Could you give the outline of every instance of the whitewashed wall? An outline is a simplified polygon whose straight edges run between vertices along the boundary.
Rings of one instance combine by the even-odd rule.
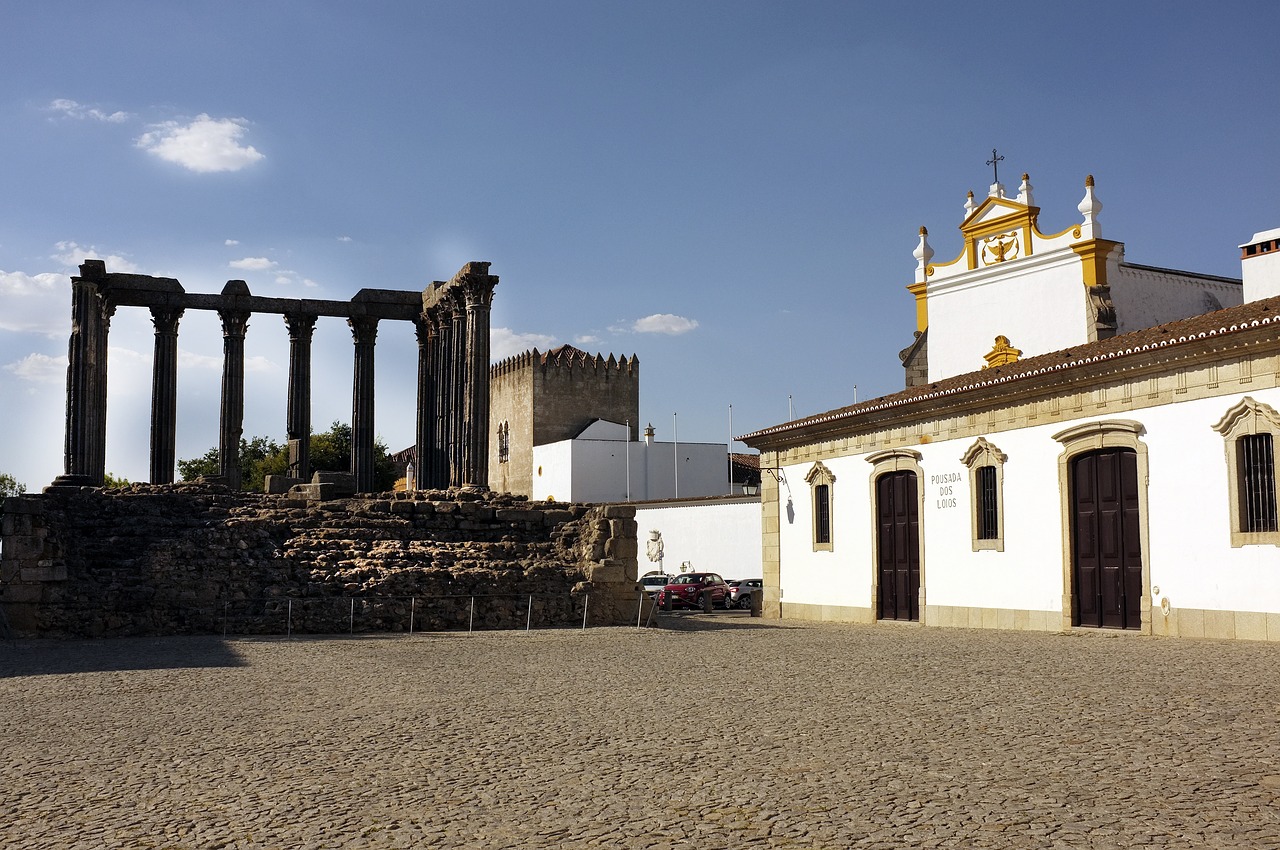
[[[984,267],[930,285],[928,291],[929,348],[928,357],[930,382],[981,369],[985,364],[983,356],[991,351],[996,336],[1004,334],[1025,358],[1081,344],[1089,339],[1087,302],[1081,288],[1081,260],[1070,248],[1036,255],[1010,263]]]
[[[637,442],[581,438],[533,447],[533,499],[554,498],[559,501],[602,502],[641,501],[655,499],[715,496],[728,493],[728,453],[725,444]],[[678,485],[673,471],[678,456],[680,464]]]
[[[636,506],[639,546],[639,575],[659,568],[646,558],[646,544],[651,530],[661,531],[665,553],[663,568],[669,575],[679,572],[683,561],[690,561],[694,570],[716,572],[726,579],[757,578],[762,577],[761,526],[761,505],[758,497],[733,497],[711,501],[679,502]]]
[[[1226,457],[1223,437],[1211,427],[1246,395],[1280,410],[1280,389],[1268,389],[1133,411],[986,435],[986,439],[1009,457],[1004,465],[1005,551],[972,551],[971,498],[968,469],[959,459],[977,438],[941,441],[913,447],[922,457],[924,508],[920,517],[926,597],[930,605],[1060,612],[1063,593],[1063,553],[1070,537],[1061,520],[1058,460],[1063,447],[1051,436],[1073,425],[1104,419],[1126,418],[1144,424],[1150,476],[1147,489],[1151,585],[1161,591],[1152,601],[1156,611],[1163,596],[1176,608],[1234,611],[1280,612],[1280,546],[1231,547]],[[780,486],[780,584],[783,602],[870,608],[874,569],[872,468],[863,455],[822,460],[836,479],[832,492],[833,550],[813,552],[810,488],[804,479],[812,463],[785,466],[786,483]],[[951,487],[956,507],[942,507],[942,486]],[[959,481],[939,483],[933,477],[959,473]]]
[[[1110,263],[1108,271],[1112,302],[1116,307],[1119,334],[1242,304],[1243,290],[1241,284]]]

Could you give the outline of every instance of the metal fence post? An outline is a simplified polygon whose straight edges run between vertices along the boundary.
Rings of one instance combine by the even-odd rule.
[[[224,602],[223,620],[222,637],[225,639],[227,635],[227,629],[228,609],[229,603],[225,601]]]
[[[354,612],[354,602],[355,600],[353,596],[350,600],[349,629],[349,634],[353,634]]]
[[[530,631],[531,623],[531,615],[533,595],[530,593],[528,601],[527,615],[526,628],[526,632]]]
[[[292,599],[290,598],[286,601],[288,602],[287,615],[287,637],[291,637],[292,625]]]
[[[468,630],[470,634],[473,630],[475,603],[475,598],[473,594],[470,598],[470,610]]]
[[[416,597],[411,597],[411,611],[409,629],[410,636],[412,636],[414,629],[414,618],[416,607]]]
[[[583,631],[587,626],[587,622],[589,606],[589,593],[584,595],[584,609],[582,629]]]
[[[636,629],[638,630],[641,626],[641,618],[643,610],[643,603],[645,596],[645,592],[642,588],[640,592],[637,612]]]

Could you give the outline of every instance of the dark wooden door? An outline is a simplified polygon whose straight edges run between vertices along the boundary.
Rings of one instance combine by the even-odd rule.
[[[1073,458],[1071,480],[1073,585],[1073,625],[1128,629],[1139,629],[1141,624],[1140,608],[1142,589],[1140,534],[1136,454],[1131,450],[1111,448]]]
[[[879,618],[884,619],[919,620],[920,555],[917,477],[913,471],[900,471],[882,475],[876,482],[879,589]]]

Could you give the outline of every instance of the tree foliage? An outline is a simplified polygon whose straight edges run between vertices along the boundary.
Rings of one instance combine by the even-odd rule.
[[[21,495],[26,492],[26,485],[16,480],[12,475],[5,473],[0,473],[0,498]]]
[[[288,471],[288,447],[266,437],[254,437],[249,440],[242,439],[240,445],[241,490],[262,492],[266,475],[285,475]],[[351,467],[352,428],[348,425],[335,421],[326,432],[312,434],[310,444],[310,462],[312,470],[335,471],[348,471]],[[200,477],[213,477],[220,474],[219,448],[214,447],[200,457],[178,461],[177,466],[183,480],[193,480]],[[391,490],[396,478],[395,468],[384,442],[378,439],[375,443],[375,490]]]
[[[106,472],[104,478],[104,488],[118,488],[130,486],[131,482],[122,476],[118,476],[112,473]]]

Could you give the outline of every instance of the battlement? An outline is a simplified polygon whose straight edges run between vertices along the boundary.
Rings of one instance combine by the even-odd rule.
[[[607,377],[612,373],[638,378],[639,364],[638,357],[633,354],[629,357],[610,354],[607,358],[598,353],[593,355],[569,345],[563,345],[545,352],[539,352],[536,348],[505,359],[491,366],[491,377],[496,378],[540,366],[544,378],[558,371],[588,370]]]

